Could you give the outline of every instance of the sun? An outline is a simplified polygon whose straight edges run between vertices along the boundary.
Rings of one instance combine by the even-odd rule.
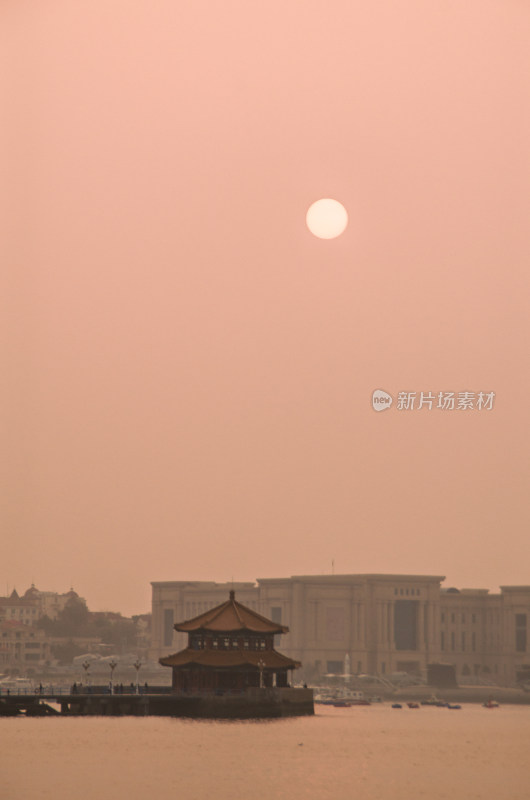
[[[306,223],[310,232],[318,238],[327,239],[335,238],[342,234],[348,224],[348,215],[346,209],[339,201],[329,198],[323,198],[313,203],[309,208],[306,215]]]

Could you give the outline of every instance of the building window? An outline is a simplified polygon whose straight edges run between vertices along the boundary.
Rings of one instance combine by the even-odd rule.
[[[282,621],[282,606],[276,606],[271,608],[271,614],[270,619],[274,622],[281,625]],[[281,634],[275,634],[274,639],[274,643],[276,646],[280,646],[281,640]]]
[[[384,674],[386,673],[386,664],[387,663],[383,662],[381,664],[381,673]]]
[[[441,622],[444,623],[445,621],[445,614],[443,611],[441,614]]]
[[[345,637],[345,611],[344,607],[328,607],[326,610],[326,640],[334,642],[343,642]]]
[[[526,652],[527,646],[527,615],[522,613],[515,615],[515,636],[516,652]]]
[[[443,631],[441,633],[441,650],[444,651],[445,649],[445,635]]]
[[[451,650],[454,651],[455,649],[455,633],[453,632],[451,632]]]
[[[464,632],[462,632],[461,637],[461,647],[462,651],[465,651],[466,647],[466,633]]]
[[[474,632],[472,632],[471,648],[474,653],[476,650],[476,633]]]
[[[451,615],[451,623],[455,623],[455,615],[453,612]]]
[[[418,605],[418,602],[410,600],[397,600],[394,605],[394,639],[396,650],[417,650]]]
[[[476,624],[476,615],[474,612],[472,615],[472,624]]]
[[[466,615],[464,614],[463,613],[461,617],[461,621],[464,625],[466,621]]]
[[[164,646],[171,646],[173,642],[173,633],[174,617],[174,613],[173,609],[165,609],[163,619],[163,636]]]

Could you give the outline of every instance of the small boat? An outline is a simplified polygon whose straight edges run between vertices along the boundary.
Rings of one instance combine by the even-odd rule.
[[[394,709],[401,709],[402,707],[402,705],[398,703],[393,703],[391,707]]]
[[[455,704],[447,703],[447,708],[453,710],[459,710],[461,709],[461,705],[459,704]]]
[[[483,707],[488,708],[498,708],[500,704],[491,698],[490,697],[484,704],[483,702]]]
[[[421,701],[421,705],[433,706],[440,707],[447,707],[447,702],[438,698],[433,694],[429,699]]]
[[[415,709],[421,708],[420,707],[419,703],[415,702],[408,702],[407,704],[408,708]]]
[[[0,693],[5,694],[11,693],[22,694],[31,693],[34,689],[34,685],[32,679],[21,677],[15,678],[5,678],[0,681]]]

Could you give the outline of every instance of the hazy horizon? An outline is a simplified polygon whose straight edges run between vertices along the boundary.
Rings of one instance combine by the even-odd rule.
[[[150,609],[150,580],[243,580],[304,574],[355,573],[445,574],[447,586],[498,589],[499,585],[530,584],[529,486],[530,294],[530,133],[529,6],[514,0],[455,3],[274,0],[262,8],[238,0],[193,4],[49,0],[46,4],[7,0],[0,11],[1,77],[6,119],[0,134],[2,236],[4,251],[1,365],[4,383],[2,547],[1,586],[67,591],[72,585],[91,607],[140,614]],[[492,410],[398,410],[398,392],[496,392]],[[318,198],[334,198],[346,207],[350,224],[336,240],[317,239],[306,229],[306,211]],[[393,408],[375,414],[370,399],[377,388],[394,396]]]

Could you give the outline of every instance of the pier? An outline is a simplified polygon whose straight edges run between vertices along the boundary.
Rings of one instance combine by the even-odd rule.
[[[196,693],[176,693],[169,687],[158,687],[137,693],[128,687],[122,692],[111,694],[107,687],[90,687],[90,689],[74,692],[61,690],[32,693],[2,694],[0,698],[0,717],[35,716],[167,716],[197,718],[232,718],[237,719],[261,717],[271,718],[314,714],[313,689],[285,688],[250,688],[242,692]]]

